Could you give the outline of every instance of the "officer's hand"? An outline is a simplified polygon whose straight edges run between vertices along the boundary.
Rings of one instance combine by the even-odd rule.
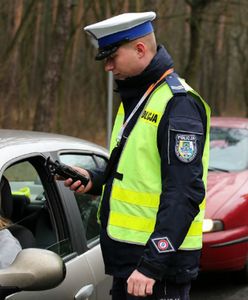
[[[90,179],[86,187],[83,185],[82,185],[80,180],[73,182],[74,181],[70,178],[69,178],[65,180],[64,183],[65,186],[70,188],[70,190],[74,191],[77,193],[85,193],[89,191],[92,187],[92,182]],[[90,178],[90,175],[88,171],[82,168],[73,166],[72,168],[76,170],[76,171],[89,178]]]
[[[135,296],[146,297],[144,296],[152,295],[153,291],[153,287],[155,283],[155,280],[146,276],[138,271],[139,270],[134,270],[133,272],[128,279],[127,282],[128,285],[127,288],[128,293]]]

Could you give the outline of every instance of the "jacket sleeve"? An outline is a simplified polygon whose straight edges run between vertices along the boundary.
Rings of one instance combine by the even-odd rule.
[[[161,158],[162,192],[160,198],[160,203],[154,231],[147,242],[143,256],[140,261],[137,269],[144,274],[155,279],[162,279],[171,263],[173,257],[182,243],[194,218],[199,213],[199,204],[203,201],[205,194],[205,190],[202,178],[203,171],[202,160],[203,149],[205,140],[205,134],[206,120],[205,111],[202,105],[198,103],[189,95],[173,97],[169,102],[159,125],[158,132],[158,148]],[[194,146],[189,153],[178,146],[185,139],[192,139]]]
[[[102,191],[104,178],[104,174],[105,170],[103,169],[90,169],[92,170],[87,169],[88,173],[90,174],[90,178],[92,182],[93,186],[92,187],[88,192],[88,194],[97,195],[101,195]]]

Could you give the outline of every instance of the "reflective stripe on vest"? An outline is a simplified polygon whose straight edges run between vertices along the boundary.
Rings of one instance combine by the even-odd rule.
[[[173,96],[172,92],[166,83],[163,83],[153,92],[130,134],[122,152],[117,169],[118,173],[124,174],[123,180],[114,179],[110,200],[110,210],[108,224],[107,228],[108,234],[112,239],[129,243],[145,245],[154,229],[159,205],[162,186],[161,181],[160,156],[157,147],[157,131],[160,120],[164,112],[168,102]],[[200,207],[200,211],[193,221],[180,249],[185,250],[199,249],[202,245],[202,223],[204,215],[205,205],[205,198]],[[210,110],[207,104],[183,81],[180,81],[186,89],[192,93],[203,102],[207,112],[208,128],[202,161],[204,170],[203,175],[203,179],[205,186],[207,173],[209,150],[208,152],[209,138],[209,130]],[[123,107],[119,108],[111,139],[111,147],[113,148],[116,143],[116,138],[123,122],[124,118]]]

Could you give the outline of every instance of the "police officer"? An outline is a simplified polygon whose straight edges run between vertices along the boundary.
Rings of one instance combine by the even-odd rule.
[[[114,125],[111,141],[111,157],[106,170],[88,170],[76,169],[92,179],[85,188],[79,181],[66,180],[64,184],[79,193],[98,193],[104,184],[99,212],[101,227],[100,239],[106,273],[113,276],[112,298],[116,300],[129,299],[189,299],[190,281],[197,277],[202,239],[202,223],[205,205],[205,192],[209,151],[209,126],[210,110],[206,102],[174,71],[172,58],[161,44],[157,46],[152,24],[156,16],[154,12],[127,13],[88,26],[83,29],[98,42],[97,60],[105,60],[105,70],[113,73],[121,103]]]

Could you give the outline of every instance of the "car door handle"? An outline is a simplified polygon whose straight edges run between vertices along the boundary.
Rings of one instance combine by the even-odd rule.
[[[92,294],[94,290],[94,288],[93,284],[88,284],[90,285],[87,285],[83,287],[78,291],[74,297],[74,300],[88,300],[88,299]]]

